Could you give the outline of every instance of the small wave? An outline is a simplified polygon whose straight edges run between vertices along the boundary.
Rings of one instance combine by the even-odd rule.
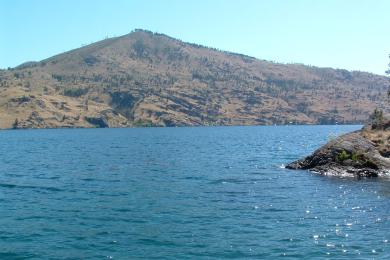
[[[155,239],[145,238],[141,239],[138,239],[139,244],[146,245],[163,246],[178,246],[178,244],[174,242],[170,241],[163,241]]]
[[[15,252],[1,252],[0,255],[0,259],[24,259],[33,258],[37,257],[37,255],[32,253],[26,252],[17,253]]]
[[[93,178],[83,178],[80,180],[88,182],[93,181],[97,181],[97,179]]]
[[[9,188],[27,189],[33,189],[44,190],[58,192],[63,190],[58,188],[52,187],[37,186],[27,185],[21,185],[5,183],[0,183],[0,187]]]
[[[17,220],[20,221],[30,220],[34,220],[47,219],[47,217],[32,215],[33,216],[28,216],[14,218]]]
[[[281,164],[279,167],[279,168],[284,169],[286,168],[284,164]]]
[[[380,174],[379,176],[381,177],[388,178],[390,179],[390,170],[383,170]]]
[[[238,179],[232,178],[223,178],[221,179],[213,180],[208,183],[211,184],[236,184],[247,183],[247,180]]]

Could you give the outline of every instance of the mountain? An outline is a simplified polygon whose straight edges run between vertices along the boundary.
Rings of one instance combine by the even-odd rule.
[[[0,71],[0,128],[109,127],[151,126],[220,125],[259,125],[295,123],[304,124],[359,123],[366,121],[376,106],[388,112],[386,93],[390,80],[383,76],[363,72],[308,66],[297,64],[281,64],[183,42],[165,35],[137,29],[132,33],[119,37],[111,38],[58,55],[39,62],[27,62],[15,68]]]

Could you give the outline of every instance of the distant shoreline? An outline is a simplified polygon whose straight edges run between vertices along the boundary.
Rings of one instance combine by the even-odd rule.
[[[211,127],[209,128],[216,127],[214,128],[221,127],[274,127],[278,126],[282,127],[301,126],[353,126],[359,126],[363,127],[365,124],[286,124],[284,125],[209,125],[193,126],[189,125],[187,126],[145,126],[123,127],[67,127],[45,128],[15,128],[17,129],[11,128],[1,128],[0,130],[5,131],[9,131],[16,130],[14,131],[33,130],[50,130],[79,129],[144,129],[148,128],[159,129],[168,128],[166,129],[173,128],[200,128]]]

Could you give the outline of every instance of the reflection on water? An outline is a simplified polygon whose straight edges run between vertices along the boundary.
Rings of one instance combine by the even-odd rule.
[[[390,181],[377,179],[357,180],[348,178],[326,177],[311,173],[284,169],[283,165],[308,154],[328,140],[329,136],[355,130],[360,126],[282,126],[278,127],[227,127],[135,129],[94,129],[1,131],[0,166],[2,173],[0,184],[1,217],[0,234],[0,258],[9,259],[31,258],[35,259],[158,258],[175,259],[190,258],[200,259],[243,258],[271,258],[289,256],[293,258],[331,258],[344,259],[389,258],[390,202]]]

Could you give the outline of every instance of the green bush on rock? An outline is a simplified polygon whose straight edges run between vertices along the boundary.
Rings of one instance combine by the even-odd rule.
[[[350,154],[344,150],[342,151],[341,152],[337,154],[336,159],[336,161],[341,162],[345,161],[346,160],[351,158]]]

